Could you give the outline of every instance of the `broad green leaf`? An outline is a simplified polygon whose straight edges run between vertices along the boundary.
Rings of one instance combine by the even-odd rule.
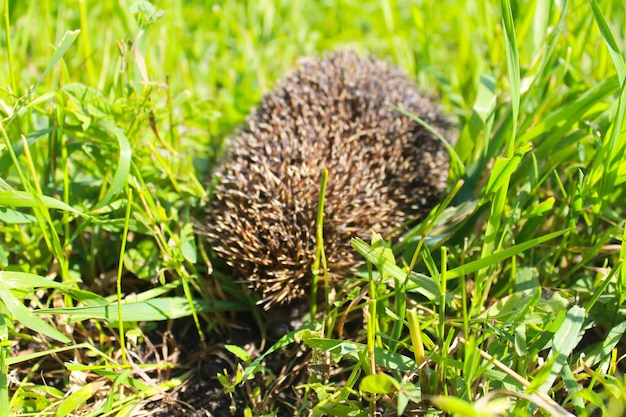
[[[10,208],[5,207],[0,209],[0,223],[11,224],[27,224],[36,222],[36,217],[30,214],[21,212]]]
[[[130,322],[171,320],[192,315],[191,307],[185,297],[164,297],[140,302],[122,303],[122,312],[123,320]],[[118,306],[116,302],[105,306],[41,309],[40,314],[60,314],[68,316],[66,320],[70,323],[90,319],[103,320],[114,323],[118,322]],[[194,308],[198,312],[239,310],[243,307],[236,303],[218,300],[210,302],[203,300],[194,300]]]
[[[482,415],[476,410],[472,404],[462,399],[452,396],[437,395],[429,397],[429,399],[436,407],[445,412],[455,416],[472,417],[478,417]]]
[[[124,255],[124,267],[140,279],[149,280],[159,275],[159,271],[162,266],[162,256],[154,240],[145,240],[140,242],[134,247],[128,249]]]
[[[103,387],[107,382],[103,380],[98,380],[89,383],[83,386],[66,397],[61,403],[57,409],[54,417],[64,417],[75,411]]]
[[[541,290],[538,288],[534,288],[529,290],[516,292],[510,295],[499,299],[481,314],[479,317],[491,320],[514,321],[514,317],[518,317],[527,313],[529,309],[534,308],[541,297]]]
[[[366,392],[376,394],[390,394],[399,390],[400,386],[400,383],[387,374],[379,373],[375,374],[368,375],[364,377],[359,386],[359,390]]]
[[[13,295],[2,278],[2,272],[0,272],[0,298],[10,312],[15,318],[19,322],[26,327],[49,337],[63,343],[69,343],[70,339],[57,330],[49,324],[38,317]]]
[[[319,410],[313,410],[314,412],[317,411],[318,414],[312,414],[312,417],[326,416],[341,417],[370,417],[370,414],[363,410],[353,405],[348,405],[335,402],[325,402],[318,405]],[[253,416],[250,412],[249,417]],[[244,417],[248,417],[246,414]],[[318,413],[322,412],[322,414]]]
[[[487,120],[494,110],[496,105],[496,80],[490,75],[481,73],[479,86],[476,99],[473,110],[480,118],[483,124],[487,124]]]
[[[530,267],[522,267],[518,269],[517,273],[515,276],[515,292],[518,292],[532,289],[540,287],[540,283],[538,277],[539,274],[536,268]]]
[[[193,227],[191,222],[185,224],[181,230],[180,234],[181,236],[181,250],[183,255],[187,261],[193,264],[197,263],[197,255],[198,251],[196,247],[196,242]]]
[[[0,279],[2,279],[9,289],[23,290],[30,291],[40,288],[54,288],[70,295],[76,300],[88,304],[104,305],[109,303],[103,297],[92,292],[76,288],[69,284],[62,283],[55,281],[30,273],[14,271],[0,271]]]
[[[30,193],[22,191],[10,190],[0,190],[0,207],[26,207],[31,208],[36,206],[37,202],[34,196]],[[52,197],[41,195],[40,198],[47,208],[68,211],[82,216],[84,214],[63,202]]]
[[[0,271],[0,280],[10,289],[32,290],[36,288],[63,288],[67,286],[66,284],[51,280],[35,274],[15,271]]]
[[[232,345],[228,344],[224,346],[228,351],[232,353],[238,358],[243,361],[247,364],[250,364],[252,360],[250,356],[245,350],[240,347],[236,345]]]
[[[564,321],[554,336],[551,350],[548,355],[549,360],[544,367],[547,367],[551,362],[550,373],[539,389],[542,392],[547,393],[560,373],[569,356],[580,340],[582,336],[581,331],[585,317],[585,309],[574,305],[568,312]]]
[[[480,405],[471,403],[457,397],[438,395],[427,398],[438,408],[446,412],[450,415],[462,417],[499,417],[504,415],[511,409],[511,405],[506,397],[493,399],[488,402],[482,401]]]
[[[562,368],[561,375],[562,379],[570,395],[574,395],[582,390],[582,388],[579,382],[569,366],[567,364]],[[584,415],[585,411],[585,405],[583,400],[579,397],[570,398],[575,407],[576,415]]]

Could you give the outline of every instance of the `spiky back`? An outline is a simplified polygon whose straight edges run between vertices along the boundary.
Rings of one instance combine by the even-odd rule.
[[[229,154],[215,174],[220,178],[207,212],[205,232],[216,252],[241,273],[262,295],[266,307],[304,297],[310,284],[310,273],[315,251],[315,223],[322,168],[329,170],[324,223],[324,244],[331,278],[338,279],[348,274],[359,262],[358,255],[351,249],[350,239],[355,236],[365,237],[373,230],[384,233],[426,213],[435,204],[447,181],[448,157],[442,144],[420,125],[387,105],[392,104],[418,116],[445,133],[447,126],[436,105],[420,93],[414,84],[399,70],[372,58],[361,58],[350,52],[337,52],[322,58],[304,60],[299,68],[285,77],[262,101],[259,107],[249,115],[244,126],[231,141]]]

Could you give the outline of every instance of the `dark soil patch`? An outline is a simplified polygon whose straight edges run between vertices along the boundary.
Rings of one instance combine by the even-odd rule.
[[[180,374],[191,371],[192,375],[180,386],[169,392],[167,396],[147,404],[144,409],[153,410],[156,417],[175,416],[173,417],[243,416],[245,408],[251,408],[255,414],[275,413],[280,416],[293,414],[302,403],[293,387],[306,381],[306,375],[301,364],[307,362],[298,346],[289,346],[268,356],[264,362],[266,373],[257,375],[244,385],[238,384],[232,393],[228,393],[216,375],[226,372],[232,378],[237,372],[237,365],[242,362],[224,346],[234,345],[243,349],[253,358],[258,357],[273,341],[263,343],[262,333],[250,315],[241,314],[219,333],[207,336],[207,341],[203,346],[191,319],[176,325],[171,337],[172,348],[180,351],[178,363]]]

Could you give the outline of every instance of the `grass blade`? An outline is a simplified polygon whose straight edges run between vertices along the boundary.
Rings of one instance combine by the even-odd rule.
[[[356,250],[369,262],[376,266],[386,279],[390,281],[394,279],[401,283],[405,282],[408,276],[414,282],[418,284],[417,291],[430,299],[434,299],[438,297],[440,293],[435,283],[432,279],[421,274],[412,273],[407,273],[395,264],[395,260],[391,258],[390,250],[383,245],[370,246],[366,242],[359,238],[352,239],[352,247]]]
[[[626,78],[626,69],[624,65],[624,59],[610,28],[602,12],[598,6],[596,0],[592,0],[590,2],[595,20],[605,41],[609,50],[609,53],[616,69],[620,83],[622,85]]]
[[[64,398],[58,407],[54,417],[65,417],[71,413],[78,410],[78,408],[82,405],[105,385],[106,381],[102,380],[91,382],[81,387]]]
[[[468,274],[498,263],[502,261],[525,251],[564,234],[571,229],[566,229],[560,231],[551,233],[528,241],[511,247],[479,259],[457,267],[448,271],[447,273],[448,279],[457,278],[463,275]]]
[[[507,160],[511,161],[514,157],[520,101],[520,74],[519,57],[511,6],[509,0],[501,0],[502,22],[505,34],[505,48],[507,60],[507,68],[511,94],[511,132],[504,153]],[[485,233],[485,239],[481,252],[481,257],[486,257],[495,252],[497,242],[502,234],[501,223],[504,214],[510,180],[512,172],[505,171],[498,181],[500,187],[494,197]],[[490,285],[490,281],[483,276],[479,276],[476,282],[474,301],[472,305],[472,311],[477,313],[484,302],[487,295],[485,291]],[[490,175],[497,175],[493,171]]]
[[[174,319],[190,316],[194,307],[197,312],[206,312],[218,310],[226,311],[243,309],[239,304],[231,302],[217,300],[211,303],[204,300],[194,300],[193,306],[190,306],[188,300],[182,297],[164,297],[141,302],[128,302],[121,304],[123,321],[127,322],[150,321],[158,321]],[[75,322],[90,319],[102,320],[112,323],[118,322],[118,302],[104,306],[94,306],[84,307],[43,309],[38,312],[45,314],[59,314],[68,315],[68,322]]]
[[[49,324],[38,317],[19,300],[14,296],[6,285],[3,279],[3,271],[0,271],[0,298],[10,312],[17,320],[20,323],[26,327],[63,343],[69,343],[70,339],[57,330]]]
[[[591,0],[591,5],[594,17],[609,51],[612,60],[615,67],[620,85],[620,93],[618,99],[617,112],[611,123],[609,137],[604,139],[591,173],[588,177],[590,181],[589,188],[592,194],[598,192],[591,187],[600,177],[600,184],[599,203],[594,205],[598,213],[603,212],[614,193],[614,188],[619,175],[620,167],[624,165],[624,158],[626,151],[626,136],[621,133],[626,112],[626,70],[623,56],[601,10],[599,8],[595,0]]]
[[[118,163],[111,185],[104,196],[95,208],[100,208],[108,204],[116,196],[122,191],[127,182],[130,171],[132,155],[132,150],[129,142],[123,130],[106,120],[100,120],[97,125],[113,136],[117,141],[119,148],[119,154]]]
[[[547,393],[551,387],[564,366],[566,366],[567,359],[582,337],[581,331],[585,317],[585,309],[574,305],[568,312],[564,321],[555,334],[553,340],[553,345],[548,355],[548,358],[554,358],[549,374],[540,387],[536,387],[542,392]],[[527,392],[532,392],[535,381],[533,381]]]
[[[35,208],[38,204],[37,199],[32,194],[28,192],[12,190],[0,190],[0,207]],[[85,216],[85,214],[61,201],[49,196],[42,195],[38,197],[46,208],[67,211],[78,215]]]

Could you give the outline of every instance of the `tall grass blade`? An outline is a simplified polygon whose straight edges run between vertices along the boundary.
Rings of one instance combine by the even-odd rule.
[[[457,278],[463,275],[474,272],[492,265],[495,265],[502,261],[532,248],[542,243],[558,237],[569,231],[571,229],[566,229],[560,231],[551,233],[519,244],[508,248],[487,256],[452,269],[447,272],[448,279]]]
[[[581,331],[586,314],[585,309],[574,305],[568,312],[564,321],[555,334],[552,343],[552,347],[548,355],[548,363],[552,362],[549,374],[539,388],[533,382],[527,391],[528,393],[533,392],[535,388],[542,392],[547,393],[551,387],[564,366],[567,366],[567,359],[582,337]],[[549,360],[554,357],[553,361]]]
[[[142,302],[127,302],[122,304],[122,316],[124,321],[129,322],[170,320],[192,315],[192,307],[199,312],[242,310],[242,306],[236,303],[217,300],[211,303],[204,300],[195,300],[191,306],[185,297],[162,297]],[[75,322],[89,319],[102,320],[111,323],[118,323],[118,303],[113,303],[105,306],[98,306],[42,309],[38,312],[45,314],[59,314],[68,315],[67,322]]]
[[[96,206],[96,209],[106,205],[122,191],[128,180],[131,166],[132,154],[132,149],[128,139],[123,130],[107,120],[99,120],[98,125],[104,130],[113,136],[117,141],[119,148],[119,155],[117,167],[113,179],[109,188],[104,196]]]
[[[590,189],[599,177],[601,183],[599,197],[600,203],[595,205],[597,211],[602,212],[614,194],[614,188],[619,175],[620,167],[625,164],[624,159],[626,148],[626,135],[622,134],[622,129],[626,112],[626,69],[623,56],[601,10],[599,8],[595,0],[591,0],[591,4],[594,17],[609,51],[612,60],[615,67],[620,85],[620,89],[616,114],[609,129],[608,138],[604,138],[601,149],[592,169],[592,174],[588,177],[592,181],[589,185]]]
[[[31,193],[23,191],[9,190],[0,190],[0,207],[34,208],[38,203],[36,198]],[[47,209],[56,209],[70,212],[78,215],[85,216],[85,214],[63,202],[52,197],[43,195],[38,196],[38,198],[44,205]]]

